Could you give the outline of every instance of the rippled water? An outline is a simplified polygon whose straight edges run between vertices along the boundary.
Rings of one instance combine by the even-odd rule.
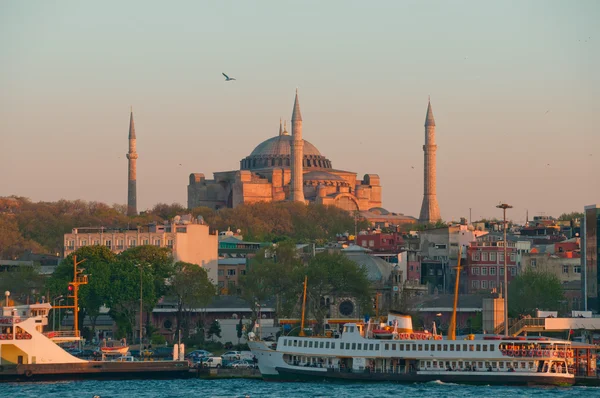
[[[189,379],[185,380],[88,381],[40,383],[0,384],[0,397],[63,398],[75,397],[80,398],[92,397],[98,394],[101,398],[118,397],[136,398],[141,397],[212,397],[216,398],[245,397],[257,398],[331,397],[339,398],[348,397],[406,397],[417,398],[430,397],[434,398],[455,397],[465,398],[474,397],[478,398],[515,397],[600,397],[600,388],[582,387],[573,387],[567,388],[472,386],[449,384],[436,382],[420,384],[369,383],[332,384],[326,383],[280,383],[241,379],[217,380]]]

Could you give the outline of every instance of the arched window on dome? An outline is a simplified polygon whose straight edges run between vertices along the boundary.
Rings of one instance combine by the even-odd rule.
[[[280,158],[278,158],[278,166],[282,166],[283,164],[283,160],[280,156]]]
[[[290,166],[290,158],[286,158],[285,160],[285,164],[286,166]]]
[[[271,166],[275,166],[275,160],[273,157],[271,160]]]

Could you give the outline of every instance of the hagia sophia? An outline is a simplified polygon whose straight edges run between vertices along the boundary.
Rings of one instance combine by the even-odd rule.
[[[420,222],[434,222],[441,219],[435,192],[435,154],[437,147],[435,143],[435,123],[429,102],[425,124],[424,191],[423,202],[419,219],[399,213],[388,212],[382,205],[382,186],[378,174],[364,174],[361,180],[357,172],[335,169],[331,161],[312,144],[302,138],[302,118],[297,90],[291,120],[291,135],[287,130],[287,126],[280,123],[278,134],[258,144],[250,154],[241,160],[239,170],[213,172],[213,179],[207,179],[204,173],[192,173],[189,177],[187,208],[203,206],[215,209],[230,208],[249,203],[279,201],[292,201],[336,206],[353,213],[357,212],[373,224],[383,226]],[[131,213],[137,212],[136,205],[135,173],[136,169],[135,134],[132,115],[130,123],[129,184],[128,207]]]

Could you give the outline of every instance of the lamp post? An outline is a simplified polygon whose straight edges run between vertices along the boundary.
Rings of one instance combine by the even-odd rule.
[[[63,300],[64,302],[64,298],[60,298],[58,301],[59,305],[58,313],[59,323],[59,332],[61,329],[61,311],[60,304]]]
[[[10,306],[9,305],[9,301],[10,291],[6,290],[8,291],[4,291],[6,292],[4,293],[6,298],[6,307]]]
[[[53,310],[53,324],[52,329],[53,331],[57,330],[55,328],[56,310],[54,308],[56,305],[56,300],[64,298],[62,297],[64,296],[60,295],[56,297],[52,300]]]
[[[513,207],[513,206],[503,203],[495,207],[503,209],[503,227],[504,239],[503,243],[504,247],[504,326],[505,336],[508,337],[508,332],[509,328],[508,321],[508,281],[507,258],[507,251],[506,214],[506,210]]]

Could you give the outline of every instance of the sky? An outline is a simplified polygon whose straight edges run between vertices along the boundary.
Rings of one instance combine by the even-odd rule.
[[[500,217],[499,201],[512,204],[507,217],[524,222],[525,214],[557,216],[564,212],[581,211],[585,205],[600,204],[600,22],[600,1],[558,1],[548,0],[500,1],[222,1],[0,1],[0,196],[19,195],[35,201],[80,200],[125,204],[127,200],[127,162],[129,109],[133,105],[139,158],[137,164],[138,210],[144,210],[160,202],[186,205],[189,173],[201,172],[211,179],[213,172],[239,169],[239,162],[261,142],[277,134],[280,118],[290,120],[295,90],[299,89],[304,138],[316,146],[338,169],[380,175],[383,188],[383,208],[418,217],[423,195],[423,167],[424,119],[429,95],[436,121],[437,157],[437,195],[443,219]],[[222,71],[238,79],[225,83]]]

